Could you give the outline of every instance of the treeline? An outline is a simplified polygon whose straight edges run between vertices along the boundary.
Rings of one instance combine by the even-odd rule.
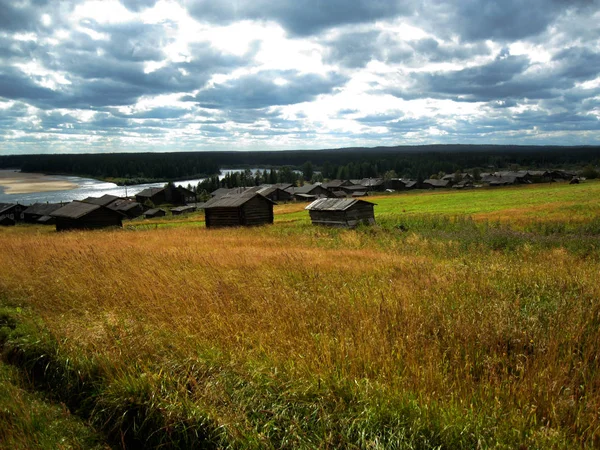
[[[85,176],[103,179],[172,180],[217,175],[222,168],[278,168],[285,167],[301,170],[305,179],[309,181],[316,172],[320,172],[324,178],[358,178],[382,176],[387,172],[393,171],[399,176],[415,178],[425,178],[432,174],[441,172],[450,173],[471,168],[480,168],[485,171],[502,169],[514,166],[531,169],[540,168],[581,168],[589,165],[598,166],[600,162],[600,147],[567,147],[464,145],[432,145],[428,146],[412,146],[334,149],[330,150],[247,152],[238,151],[220,152],[148,153],[91,154],[69,155],[16,155],[0,156],[0,168],[19,168],[24,171]]]
[[[301,185],[305,182],[310,182],[323,181],[322,175],[308,170],[301,171],[293,170],[290,166],[286,166],[278,170],[274,169],[266,170],[257,170],[253,172],[249,168],[243,171],[227,172],[221,179],[217,174],[209,177],[202,181],[196,186],[188,185],[188,189],[192,190],[199,194],[209,193],[217,189],[222,188],[250,187],[265,184],[270,184],[287,183],[295,185]]]
[[[61,174],[83,176],[101,179],[112,179],[126,181],[144,182],[162,180],[174,180],[187,178],[208,176],[219,172],[219,164],[206,153],[129,153],[101,154],[13,155],[0,157],[0,168],[19,168],[25,172],[36,172],[50,174]]]

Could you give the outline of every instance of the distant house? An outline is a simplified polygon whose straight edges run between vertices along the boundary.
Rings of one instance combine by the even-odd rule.
[[[385,189],[391,189],[395,191],[400,191],[407,190],[412,188],[416,185],[416,181],[408,179],[396,178],[392,178],[385,181]]]
[[[56,219],[56,230],[59,231],[74,229],[94,229],[115,226],[121,227],[123,215],[120,213],[103,206],[84,202],[74,201],[54,211],[49,215]]]
[[[164,209],[154,208],[155,209],[150,209],[143,213],[144,217],[147,218],[163,217],[166,215],[166,211]]]
[[[445,188],[450,187],[450,182],[447,180],[429,179],[425,179],[421,184],[422,188],[425,189],[434,189]]]
[[[204,206],[206,224],[207,228],[218,227],[253,226],[273,223],[273,206],[276,203],[256,192],[246,192],[236,195],[228,195],[218,198],[214,198],[206,202]]]
[[[138,202],[127,199],[122,199],[122,198],[114,201],[107,206],[110,209],[114,210],[123,214],[131,219],[138,217],[143,213],[143,206]]]
[[[16,222],[22,220],[23,220],[23,213],[27,206],[22,205],[18,203],[0,203],[0,216],[6,216]]]
[[[173,208],[170,209],[173,216],[174,215],[179,215],[194,212],[196,211],[196,206],[187,205],[186,206],[182,206]]]
[[[48,217],[54,211],[62,207],[64,205],[60,203],[37,203],[30,206],[23,211],[23,220],[28,223],[43,223],[48,224],[47,219],[41,222],[38,221],[43,217]]]
[[[15,220],[5,215],[1,215],[0,218],[0,226],[14,226],[16,222],[15,221]]]
[[[268,186],[269,185],[258,186],[257,192],[271,200],[275,202],[282,202],[289,201],[293,200],[293,195],[278,186],[274,185]]]
[[[356,185],[349,180],[344,180],[334,179],[322,184],[326,188],[331,190],[335,190],[337,188],[344,186],[352,186]]]
[[[310,201],[319,198],[331,198],[335,197],[332,191],[326,188],[320,184],[306,184],[300,187],[291,187],[285,190],[292,195],[294,199],[301,201]]]
[[[151,201],[155,205],[165,204],[184,205],[188,203],[196,203],[197,198],[195,193],[181,186],[169,186],[162,188],[148,188],[136,194],[136,201],[141,204]]]
[[[326,198],[316,200],[310,204],[305,208],[309,213],[313,225],[318,225],[353,228],[360,224],[375,224],[374,211],[375,204],[367,201],[356,199],[331,199]]]
[[[381,178],[365,178],[360,181],[361,185],[365,187],[368,192],[374,191],[379,192],[383,192],[385,189],[385,181]]]
[[[138,202],[128,199],[107,194],[100,197],[88,197],[81,201],[107,207],[116,211],[120,212],[130,219],[140,216],[143,212],[143,206]]]

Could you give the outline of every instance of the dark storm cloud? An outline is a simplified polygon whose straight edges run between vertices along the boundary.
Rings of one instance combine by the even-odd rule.
[[[227,23],[237,20],[251,19],[258,20],[269,20],[277,22],[292,35],[305,36],[318,33],[329,28],[344,25],[364,23],[379,20],[387,20],[400,15],[412,14],[414,8],[411,1],[389,0],[306,0],[302,1],[290,0],[282,0],[274,2],[269,0],[243,1],[231,0],[197,0],[187,2],[188,10],[198,21],[218,23]]]
[[[200,92],[195,98],[199,105],[205,108],[259,109],[271,106],[294,104],[313,100],[317,95],[330,93],[345,82],[346,78],[336,74],[325,76],[314,74],[301,74],[295,71],[266,71],[231,80]],[[279,78],[286,80],[286,84],[280,85],[274,81]]]

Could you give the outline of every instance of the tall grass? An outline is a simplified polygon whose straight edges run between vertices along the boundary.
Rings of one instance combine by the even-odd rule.
[[[598,247],[580,251],[598,240],[593,219],[582,218],[579,225],[590,227],[585,238],[562,229],[555,232],[460,216],[414,215],[406,219],[389,212],[378,227],[336,231],[311,226],[304,220],[251,229],[214,230],[186,227],[93,232],[39,233],[20,227],[0,234],[0,296],[6,305],[18,306],[40,318],[52,344],[40,353],[55,355],[52,371],[37,375],[57,386],[69,379],[73,401],[117,442],[154,446],[211,445],[219,447],[407,447],[565,447],[598,445],[600,314]],[[28,334],[8,333],[4,351],[27,361]]]

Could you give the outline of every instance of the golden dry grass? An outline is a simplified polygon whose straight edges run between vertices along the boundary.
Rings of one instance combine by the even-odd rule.
[[[598,443],[600,399],[600,283],[600,258],[582,256],[561,246],[543,246],[521,241],[513,251],[496,251],[484,246],[461,247],[460,238],[438,239],[426,234],[385,230],[324,230],[293,222],[252,229],[211,230],[184,225],[174,228],[55,233],[36,227],[20,227],[0,232],[0,297],[36,311],[67,352],[103,358],[118,371],[133,366],[162,367],[173,361],[191,361],[204,351],[218,351],[236,364],[253,364],[285,372],[291,380],[338,379],[372,382],[372,389],[390,396],[412,393],[424,404],[450,405],[469,414],[488,414],[505,427],[526,430],[532,435],[555,433],[588,444]],[[215,415],[222,421],[242,420],[237,413],[213,399],[215,391],[202,394],[214,400]],[[298,212],[298,204],[279,208],[291,214]]]

